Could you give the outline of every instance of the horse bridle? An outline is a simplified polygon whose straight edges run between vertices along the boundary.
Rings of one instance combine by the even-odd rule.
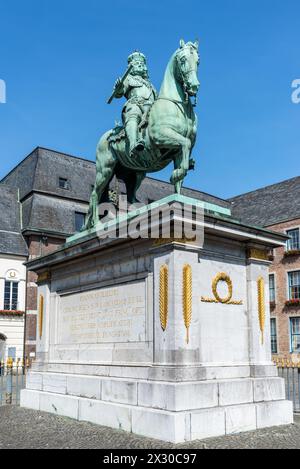
[[[189,95],[187,91],[186,76],[190,73],[196,71],[192,69],[190,69],[185,72],[182,71],[180,61],[178,54],[176,54],[177,71],[179,71],[181,81],[183,85],[185,96],[185,104],[187,104],[188,103]],[[194,103],[192,103],[192,106],[195,107],[197,106],[197,93],[194,98]]]

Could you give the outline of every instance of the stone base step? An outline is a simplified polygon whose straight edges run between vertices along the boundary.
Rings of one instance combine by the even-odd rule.
[[[155,381],[67,374],[57,373],[46,373],[30,372],[27,376],[27,389],[74,396],[136,406],[172,411],[184,411],[196,409],[206,409],[220,406],[246,404],[285,399],[285,393],[284,380],[278,377],[274,378],[249,378],[239,379],[183,382],[179,383],[160,381]]]
[[[143,436],[174,443],[182,443],[188,441],[238,433],[274,426],[291,424],[293,420],[293,407],[291,402],[284,400],[229,406],[217,407],[209,409],[175,412],[130,405],[125,405],[85,398],[25,389],[21,393],[21,406],[58,415],[130,432]]]

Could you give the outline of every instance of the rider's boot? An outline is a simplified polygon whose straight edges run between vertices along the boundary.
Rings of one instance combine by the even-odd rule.
[[[138,139],[140,140],[136,143],[135,150],[135,151],[142,152],[145,148],[145,141],[142,139]]]
[[[140,139],[138,141],[138,123],[135,119],[131,119],[127,122],[126,127],[126,131],[127,137],[129,141],[130,155],[132,156],[136,156],[136,152],[140,152],[144,150],[145,146],[145,144],[144,140]]]

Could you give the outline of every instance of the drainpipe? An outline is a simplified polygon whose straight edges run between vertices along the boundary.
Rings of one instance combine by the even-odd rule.
[[[27,307],[28,299],[27,301],[28,293],[28,270],[26,266],[25,290],[25,303],[24,320],[24,324],[23,345],[23,356],[24,368],[26,365],[26,339],[27,319]],[[22,233],[23,227],[23,209],[22,204],[20,200],[20,188],[18,188],[17,191],[17,195],[19,207],[20,227]]]
[[[24,368],[26,365],[26,341],[27,323],[27,313],[28,295],[28,270],[26,266],[26,274],[25,293],[25,307],[24,326],[24,330],[23,349],[23,358]]]
[[[23,229],[23,210],[22,203],[20,201],[20,190],[19,187],[17,192],[18,194],[19,213],[20,217],[20,222],[21,232]]]

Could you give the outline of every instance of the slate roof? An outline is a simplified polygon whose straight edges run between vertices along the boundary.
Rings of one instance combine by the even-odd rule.
[[[22,200],[34,191],[40,191],[52,195],[85,201],[89,200],[91,190],[91,186],[95,180],[95,163],[81,158],[77,158],[69,155],[38,147],[5,177],[0,182],[20,189],[20,198]],[[59,178],[64,178],[69,180],[69,190],[59,189]]]
[[[143,182],[137,194],[137,198],[143,202],[155,201],[174,193],[174,189],[172,184],[165,182],[149,177],[147,177]],[[184,187],[182,190],[182,195],[200,200],[223,207],[230,208],[230,203],[225,200],[197,190],[186,188]]]
[[[18,200],[17,190],[6,185],[0,185],[0,254],[9,254],[27,257],[28,253],[27,246],[21,233],[20,218],[20,207]]]
[[[6,184],[20,189],[20,196],[23,207],[23,226],[25,230],[36,230],[68,235],[74,233],[74,211],[86,213],[91,193],[91,188],[95,181],[96,171],[95,162],[76,157],[55,151],[38,147],[3,179],[0,184]],[[146,178],[138,191],[137,198],[144,203],[148,203],[170,195],[174,190],[171,184],[152,178]],[[187,196],[203,200],[224,207],[231,206],[228,201],[195,190],[184,188],[182,193]],[[59,188],[59,178],[68,179],[69,190]],[[125,189],[124,183],[119,182],[119,190],[124,193]],[[111,186],[115,187],[115,180]]]
[[[72,200],[50,197],[44,194],[34,193],[31,197],[23,202],[23,215],[24,231],[33,231],[37,230],[45,233],[53,233],[64,237],[74,233],[75,229],[75,212],[83,213],[87,212],[87,203],[83,204]]]
[[[229,199],[231,203],[231,208],[233,217],[237,218],[248,224],[252,225],[268,227],[285,221],[300,218],[300,176],[275,184]]]

